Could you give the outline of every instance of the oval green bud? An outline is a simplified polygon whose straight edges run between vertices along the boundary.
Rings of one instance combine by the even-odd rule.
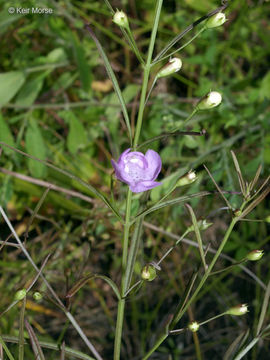
[[[250,252],[246,255],[246,259],[252,261],[257,261],[261,259],[264,253],[263,254],[263,250],[254,250]]]
[[[42,299],[43,297],[41,293],[39,292],[35,292],[33,295],[34,300],[38,301]]]
[[[192,183],[197,179],[197,175],[196,175],[195,171],[189,171],[189,172],[178,180],[176,185],[178,186],[176,187],[179,187],[187,185]]]
[[[113,18],[113,22],[119,26],[121,27],[128,28],[129,26],[129,24],[128,19],[126,14],[122,11],[117,10],[114,15]]]
[[[198,322],[195,321],[193,322],[188,325],[188,329],[193,332],[197,332],[198,331],[200,326]]]
[[[23,297],[25,297],[27,293],[26,289],[20,289],[22,290],[18,290],[15,294],[14,299],[17,300],[21,300],[25,298]]]
[[[156,277],[156,269],[153,265],[149,264],[145,266],[144,266],[143,270],[142,268],[141,276],[143,280],[149,281],[153,281]]]
[[[217,106],[221,103],[222,99],[222,97],[220,93],[215,91],[212,91],[207,94],[207,95],[200,99],[196,106],[197,109],[200,110],[207,110],[213,108]]]
[[[174,57],[176,58],[171,58],[167,64],[158,72],[157,77],[159,78],[161,77],[165,77],[170,75],[180,70],[182,66],[182,62],[180,58]]]
[[[239,305],[232,307],[225,313],[229,315],[240,316],[244,315],[248,312],[248,308],[247,304],[239,304]]]
[[[225,14],[221,12],[218,13],[212,16],[206,21],[205,25],[207,29],[218,27],[224,24],[226,21],[227,20]]]

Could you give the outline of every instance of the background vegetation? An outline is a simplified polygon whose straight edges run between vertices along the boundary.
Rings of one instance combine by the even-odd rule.
[[[102,1],[41,1],[41,5],[54,9],[52,15],[8,14],[8,8],[17,6],[16,1],[1,1],[0,23],[1,43],[0,88],[0,140],[40,159],[48,160],[60,168],[70,172],[109,195],[112,170],[110,161],[128,147],[128,140],[119,105],[95,45],[84,29],[84,23],[90,23],[106,51],[119,80],[130,113],[133,129],[137,111],[142,70],[118,28],[112,21],[109,10]],[[176,179],[192,168],[197,170],[198,180],[190,186],[174,190],[174,197],[215,188],[201,164],[206,164],[222,189],[237,192],[239,187],[230,152],[234,149],[246,180],[251,180],[260,163],[262,167],[261,183],[269,174],[270,160],[269,108],[270,88],[269,55],[269,5],[268,1],[232,0],[226,12],[228,19],[224,27],[206,31],[179,54],[183,62],[182,70],[170,78],[160,80],[149,101],[143,126],[141,142],[181,124],[191,111],[198,98],[213,89],[223,93],[222,105],[212,111],[197,113],[188,126],[193,131],[206,130],[206,135],[200,137],[180,136],[154,142],[150,147],[160,153],[163,163],[162,172],[163,186],[151,191],[149,202],[158,200]],[[44,272],[61,299],[85,274],[96,273],[109,276],[118,284],[120,273],[122,226],[105,206],[78,182],[42,164],[4,147],[0,159],[0,199],[13,225],[37,264],[41,265],[47,255],[51,254]],[[220,359],[237,336],[249,329],[251,337],[257,324],[265,287],[269,280],[269,199],[265,199],[248,218],[264,220],[260,222],[241,222],[231,236],[224,253],[237,261],[254,249],[264,249],[266,255],[260,262],[244,264],[260,279],[256,279],[237,267],[211,278],[183,321],[204,320],[237,303],[248,303],[251,309],[247,316],[239,318],[223,317],[202,327],[198,335],[189,333],[169,337],[151,359],[191,359],[195,358]],[[199,254],[191,242],[181,245],[165,260],[156,280],[143,286],[128,304],[124,335],[123,359],[140,359],[153,342],[168,313],[174,308],[183,294],[186,282],[200,261]],[[87,335],[106,359],[111,358],[117,302],[109,286],[99,278],[88,282],[70,301],[71,310]],[[143,239],[136,268],[138,278],[143,264],[160,257],[191,223],[185,207],[179,205],[162,210],[145,218]],[[40,279],[32,289],[43,294],[43,300],[35,301],[29,292],[26,304],[26,315],[39,339],[59,344],[64,340],[67,346],[87,352],[78,335],[49,297]],[[0,313],[12,303],[16,291],[30,284],[36,274],[17,248],[3,243],[11,232],[1,219],[1,244]],[[167,42],[198,18],[221,4],[214,0],[164,1],[155,52],[161,50]],[[205,243],[217,248],[229,218],[223,202],[217,195],[190,201],[198,218],[206,218],[214,224],[204,234]],[[123,9],[128,15],[139,48],[146,52],[154,11],[153,0],[111,1],[114,8]],[[0,334],[18,337],[20,308],[16,305],[0,318]],[[269,358],[269,343],[263,341],[248,354],[246,359]],[[114,192],[123,213],[126,186],[116,182]],[[236,209],[240,203],[238,194],[227,197]],[[56,359],[57,353],[44,349],[45,359]],[[37,2],[22,1],[18,7],[38,6]],[[227,257],[216,268],[222,268],[232,263]],[[26,350],[26,359],[35,358],[29,346]],[[8,344],[11,353],[17,354],[17,345]],[[33,213],[43,194],[44,198],[40,209]],[[134,214],[139,206],[139,196],[132,210]],[[49,184],[57,186],[44,193]],[[183,43],[192,37],[189,32]],[[68,194],[66,188],[77,192]]]

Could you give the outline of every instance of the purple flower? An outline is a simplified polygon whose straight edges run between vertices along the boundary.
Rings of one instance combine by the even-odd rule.
[[[149,190],[161,184],[162,183],[154,181],[157,177],[160,172],[162,164],[161,159],[158,153],[152,150],[148,150],[145,155],[140,152],[130,152],[130,149],[126,149],[120,156],[117,163],[112,159],[111,161],[114,168],[117,179],[129,185],[131,192],[137,193]]]

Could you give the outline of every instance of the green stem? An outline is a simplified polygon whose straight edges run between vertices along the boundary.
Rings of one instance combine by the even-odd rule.
[[[188,45],[202,33],[206,28],[204,27],[200,29],[189,41],[179,48],[175,50],[169,54],[153,62],[152,61],[152,66],[153,65],[170,57],[184,48]]]
[[[124,294],[125,296],[126,268],[127,264],[128,246],[129,235],[130,225],[130,220],[131,206],[132,194],[130,189],[128,189],[126,204],[126,212],[124,230],[123,252],[122,255],[122,271],[121,294],[121,298],[118,303],[118,307],[116,327],[115,335],[114,350],[114,360],[120,360],[121,344],[122,334],[124,315],[125,305],[125,301]]]
[[[134,40],[133,34],[130,28],[128,27],[129,28],[125,29],[131,46],[137,58],[144,67],[144,65],[145,63],[137,46],[135,39]]]
[[[159,19],[161,11],[163,0],[158,0],[157,3],[156,7],[154,23],[151,35],[146,64],[144,68],[144,72],[143,79],[141,95],[137,121],[133,145],[134,151],[137,147],[140,135],[143,117],[146,95],[148,86],[148,82],[150,73],[152,57],[153,53],[156,36],[158,27]]]

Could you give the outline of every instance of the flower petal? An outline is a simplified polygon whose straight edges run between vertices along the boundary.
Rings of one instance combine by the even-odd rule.
[[[130,152],[130,148],[129,148],[125,150],[120,156],[117,163],[120,165],[120,164],[124,162],[124,159],[129,152]]]
[[[133,182],[132,178],[127,174],[121,166],[112,159],[111,158],[111,163],[115,171],[115,176],[116,174],[117,179],[128,184],[129,185]]]
[[[145,157],[146,158],[148,163],[147,176],[148,180],[155,180],[160,172],[162,164],[161,159],[158,153],[153,150],[150,149],[146,152]]]
[[[162,184],[161,182],[149,181],[143,181],[135,184],[130,184],[129,186],[131,191],[135,193],[138,193],[149,190],[158,186]]]

